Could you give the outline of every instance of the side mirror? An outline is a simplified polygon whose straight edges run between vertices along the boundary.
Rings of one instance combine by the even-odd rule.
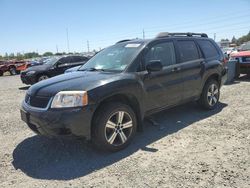
[[[147,66],[146,65],[146,69],[150,74],[150,72],[154,72],[162,70],[163,67],[161,61],[159,60],[152,60],[152,62],[151,60]]]

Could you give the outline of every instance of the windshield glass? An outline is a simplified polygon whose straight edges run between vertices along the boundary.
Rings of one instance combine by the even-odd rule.
[[[78,70],[84,70],[90,70],[115,71],[123,71],[134,59],[138,54],[143,45],[139,42],[135,43],[120,43],[113,46],[107,48],[101,51],[93,57],[85,64]]]
[[[53,58],[46,60],[45,64],[49,65],[53,65],[57,62],[59,58],[57,57],[53,57]]]

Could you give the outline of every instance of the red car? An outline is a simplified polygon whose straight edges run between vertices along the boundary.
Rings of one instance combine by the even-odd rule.
[[[10,72],[11,75],[19,74],[21,71],[26,69],[26,66],[27,62],[25,61],[0,61],[0,76],[1,76],[6,72]]]
[[[231,54],[231,60],[237,60],[239,63],[238,70],[236,75],[237,77],[241,74],[248,74],[246,75],[250,76],[250,50],[246,51],[242,51],[234,53]]]

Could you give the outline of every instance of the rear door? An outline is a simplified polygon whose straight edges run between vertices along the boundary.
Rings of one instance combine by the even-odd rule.
[[[181,40],[176,40],[176,45],[178,49],[179,57],[179,62],[178,62],[181,67],[181,75],[182,73],[183,84],[182,99],[185,100],[192,98],[199,95],[200,93],[200,86],[202,79],[201,80],[201,75],[202,67],[205,62],[200,53],[195,41],[191,39],[179,39]]]
[[[146,91],[146,99],[145,104],[148,111],[163,107],[170,106],[177,103],[181,101],[182,80],[181,75],[179,71],[179,64],[176,64],[177,60],[176,59],[176,54],[174,44],[172,40],[160,40],[162,41],[157,41],[152,44],[148,47],[144,57],[144,61],[145,67],[151,61],[156,60],[162,62],[163,68],[161,71],[148,73],[146,70],[144,73],[144,84]]]

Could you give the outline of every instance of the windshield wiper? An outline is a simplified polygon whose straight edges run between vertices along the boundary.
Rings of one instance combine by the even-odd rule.
[[[92,68],[89,68],[85,69],[79,69],[79,71],[106,71],[103,69]]]

